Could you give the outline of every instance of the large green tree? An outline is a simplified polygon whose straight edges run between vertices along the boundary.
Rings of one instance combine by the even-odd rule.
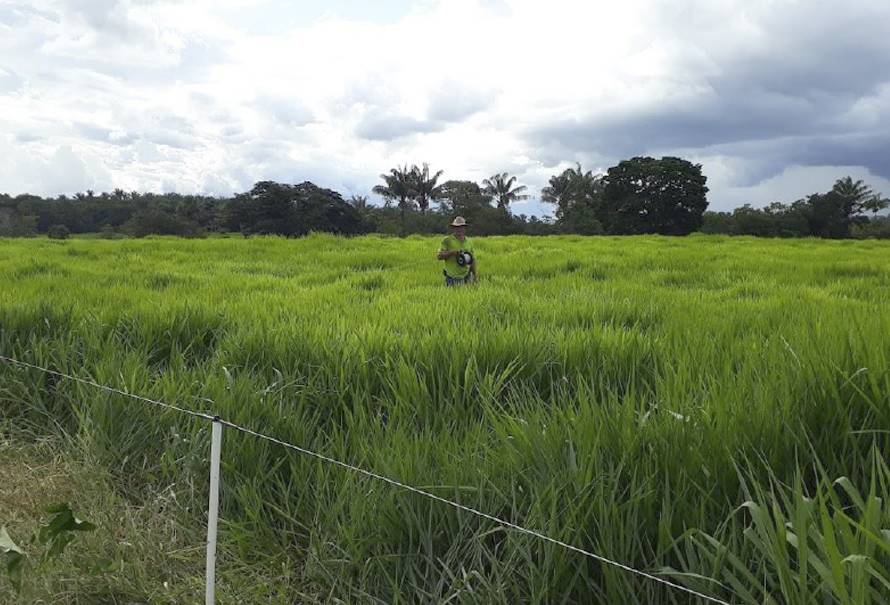
[[[491,208],[491,197],[476,183],[472,181],[456,180],[449,180],[442,184],[442,210],[445,212],[470,218],[485,208]]]
[[[368,228],[357,209],[345,201],[337,192],[319,187],[310,182],[293,185],[267,181],[255,183],[251,191],[237,196],[229,206],[227,226],[230,230],[239,230],[246,234],[276,234],[290,236],[301,236],[313,231],[338,233],[349,235],[366,232]]]
[[[701,166],[677,157],[665,157],[658,159],[647,157],[635,157],[610,168],[604,178],[602,218],[608,232],[618,234],[633,234],[656,233],[670,235],[685,235],[699,229],[702,224],[702,216],[708,205],[706,179],[702,173]]]
[[[492,206],[492,197],[474,181],[450,180],[443,184],[443,210],[451,217],[458,215],[465,217],[471,226],[473,233],[498,234],[505,234],[515,232],[514,218],[503,210]]]
[[[366,223],[357,209],[342,198],[338,192],[318,186],[308,181],[290,187],[297,224],[296,231],[299,235],[311,232],[324,232],[348,235],[354,235],[364,233],[370,230],[370,226]]]

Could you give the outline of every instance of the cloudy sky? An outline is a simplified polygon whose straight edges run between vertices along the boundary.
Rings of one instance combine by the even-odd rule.
[[[598,172],[629,156],[678,154],[702,164],[709,180],[712,209],[795,199],[829,187],[836,178],[851,174],[890,194],[890,0],[575,0],[324,0],[201,0],[193,2],[142,0],[0,0],[0,191],[43,195],[115,188],[224,194],[245,190],[256,180],[312,181],[348,194],[367,194],[380,173],[397,164],[427,162],[450,178],[479,180],[502,170],[515,174],[536,194],[554,173],[576,162]],[[532,199],[515,211],[540,214],[550,210]]]

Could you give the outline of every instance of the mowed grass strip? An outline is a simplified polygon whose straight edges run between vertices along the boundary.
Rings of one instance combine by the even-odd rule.
[[[0,240],[0,348],[5,354],[197,409],[212,410],[233,421],[419,486],[648,571],[657,571],[733,602],[879,602],[887,582],[890,503],[885,467],[890,421],[890,243],[707,237],[669,238],[499,237],[476,240],[482,280],[476,287],[445,290],[435,255],[438,239],[313,236],[301,239]],[[301,569],[301,580],[329,597],[351,602],[685,602],[683,595],[430,502],[228,431],[223,452],[223,536],[248,560],[256,553],[280,552]],[[164,482],[196,484],[192,513],[199,522],[206,482],[207,426],[30,372],[0,366],[2,415],[11,426],[66,435],[84,446],[130,495]],[[779,536],[755,539],[769,519]]]

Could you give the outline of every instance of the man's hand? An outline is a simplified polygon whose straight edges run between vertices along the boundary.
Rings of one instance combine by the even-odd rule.
[[[460,251],[450,250],[452,251],[440,251],[437,255],[438,260],[445,260],[449,258],[456,257]]]

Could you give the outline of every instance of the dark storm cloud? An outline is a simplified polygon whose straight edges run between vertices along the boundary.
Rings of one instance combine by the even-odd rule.
[[[614,108],[592,112],[588,115],[531,126],[524,136],[538,150],[561,148],[615,159],[647,153],[669,153],[678,150],[697,155],[720,154],[750,159],[749,179],[762,179],[781,172],[787,165],[857,165],[869,168],[873,173],[890,178],[890,136],[886,127],[876,130],[873,124],[858,123],[851,115],[859,102],[876,94],[882,85],[890,84],[890,39],[885,18],[890,12],[882,5],[852,11],[839,19],[834,11],[824,17],[815,3],[777,8],[761,25],[765,35],[756,42],[712,56],[718,68],[698,76],[693,65],[682,66],[681,78],[698,83],[697,92],[682,100],[658,98],[632,109]],[[695,41],[711,47],[715,41],[704,39]]]
[[[741,187],[753,186],[784,171],[787,166],[862,166],[872,174],[886,178],[890,172],[890,130],[876,132],[829,135],[817,135],[744,141],[700,148],[677,148],[670,152],[687,157],[730,157],[735,159],[733,185]]]
[[[782,152],[778,154],[792,164],[819,166],[863,166],[873,174],[890,179],[890,129],[881,132],[831,136],[817,136],[802,140],[796,140],[777,145]]]
[[[806,134],[823,116],[820,110],[805,99],[784,97],[775,95],[764,95],[756,98],[718,97],[697,100],[633,112],[619,112],[560,122],[533,129],[529,137],[537,146],[555,141],[573,149],[623,156],[641,153],[648,149],[694,148],[717,145],[729,142]]]

